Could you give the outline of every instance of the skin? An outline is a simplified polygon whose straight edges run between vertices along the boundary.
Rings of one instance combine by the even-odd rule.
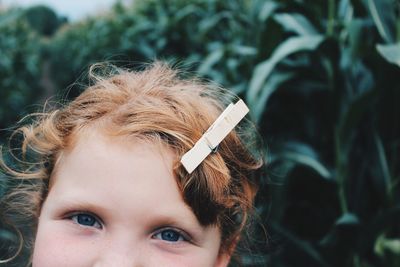
[[[182,267],[227,267],[230,256],[220,253],[221,238],[219,229],[215,226],[205,227],[201,226],[190,208],[183,200],[172,173],[173,153],[167,148],[147,142],[118,137],[106,137],[94,129],[80,138],[72,150],[63,152],[52,175],[50,190],[41,210],[32,261],[34,267],[118,267]]]

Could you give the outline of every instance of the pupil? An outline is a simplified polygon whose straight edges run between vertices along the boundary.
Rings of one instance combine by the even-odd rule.
[[[163,240],[174,242],[178,241],[180,236],[179,233],[176,232],[171,230],[165,230],[167,231],[163,231],[161,234]]]
[[[94,220],[93,216],[82,214],[81,214],[77,216],[77,220],[79,224],[87,226],[93,226],[95,223],[95,218]]]

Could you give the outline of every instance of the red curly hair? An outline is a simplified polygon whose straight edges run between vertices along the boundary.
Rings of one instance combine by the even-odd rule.
[[[21,143],[19,167],[9,167],[3,162],[3,168],[13,179],[28,181],[15,188],[3,201],[3,218],[14,225],[28,218],[35,224],[40,213],[40,208],[51,186],[52,171],[62,151],[73,147],[81,132],[86,128],[95,126],[105,134],[111,136],[129,136],[159,141],[171,148],[175,155],[174,174],[184,200],[191,208],[202,226],[219,225],[222,235],[222,249],[230,250],[235,246],[252,210],[254,198],[258,187],[258,171],[263,164],[261,155],[251,147],[258,142],[254,127],[247,119],[233,130],[220,144],[217,152],[209,155],[192,174],[188,174],[181,164],[180,159],[197,141],[220,114],[229,102],[233,101],[235,96],[216,86],[191,78],[182,78],[183,74],[163,63],[155,62],[142,71],[136,72],[113,68],[113,74],[103,77],[93,74],[105,69],[100,65],[94,65],[89,73],[95,82],[81,93],[76,99],[64,106],[42,114],[32,123],[18,129],[13,136],[22,136]]]

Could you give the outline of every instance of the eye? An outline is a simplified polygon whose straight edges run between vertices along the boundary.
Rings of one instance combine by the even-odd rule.
[[[168,228],[164,228],[157,231],[153,236],[154,239],[157,239],[162,240],[168,242],[173,242],[190,241],[190,237],[185,233],[182,231],[181,230]]]
[[[69,216],[69,220],[70,219],[77,224],[87,227],[93,227],[98,229],[102,229],[102,225],[100,221],[96,216],[89,213],[85,213],[83,212],[81,213],[77,213]]]

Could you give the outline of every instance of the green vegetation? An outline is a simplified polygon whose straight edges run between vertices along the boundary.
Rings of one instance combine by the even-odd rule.
[[[128,7],[118,4],[109,12],[75,24],[62,24],[62,18],[55,19],[53,30],[45,30],[40,15],[34,15],[34,24],[24,10],[14,10],[0,13],[0,128],[4,129],[15,123],[18,118],[35,108],[34,103],[51,95],[63,95],[69,87],[69,98],[77,95],[80,90],[80,77],[91,63],[107,60],[123,67],[138,62],[147,62],[156,58],[176,61],[236,92],[249,104],[264,140],[268,165],[258,200],[260,219],[265,225],[268,233],[268,241],[263,240],[263,229],[257,229],[251,255],[246,249],[242,251],[244,266],[324,266],[359,267],[400,266],[400,104],[400,3],[395,0],[234,0],[230,1],[206,0],[140,0]]]
[[[28,112],[38,110],[33,105],[50,93],[44,91],[44,86],[46,82],[44,79],[45,64],[46,60],[45,48],[48,41],[45,37],[51,35],[63,23],[65,19],[58,19],[53,11],[46,7],[39,6],[24,10],[20,9],[0,10],[0,129],[7,129]],[[3,138],[8,134],[4,131],[0,131],[0,138]],[[40,15],[40,19],[35,17]],[[47,24],[49,22],[54,24]]]
[[[0,89],[0,97],[1,101],[0,110],[0,128],[3,129],[13,124],[22,115],[22,111],[30,104],[34,103],[41,94],[39,82],[40,76],[40,64],[41,66],[40,53],[41,45],[38,37],[24,20],[20,19],[23,15],[21,10],[13,10],[7,13],[7,11],[0,13]]]

